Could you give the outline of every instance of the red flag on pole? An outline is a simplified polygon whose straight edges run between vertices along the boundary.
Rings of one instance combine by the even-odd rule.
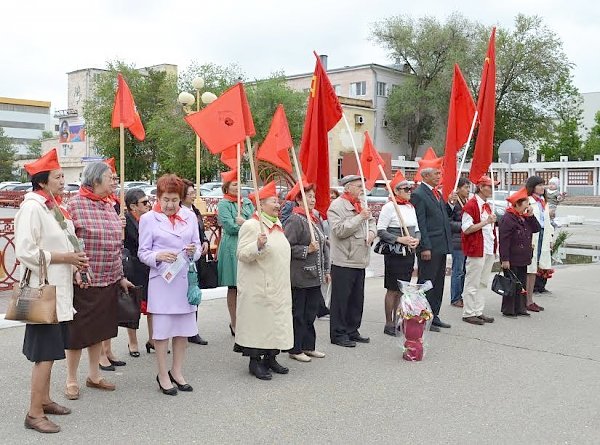
[[[119,128],[121,124],[130,131],[137,140],[142,141],[145,139],[145,131],[138,112],[131,92],[121,73],[118,73],[117,80],[117,89],[115,97],[111,122],[112,128]]]
[[[472,162],[470,173],[470,178],[471,182],[476,182],[483,175],[487,172],[492,162],[495,119],[495,103],[496,75],[495,52],[495,35],[496,29],[494,26],[490,39],[486,57],[483,65],[482,78],[479,93],[477,107],[480,122]]]
[[[237,144],[222,151],[220,158],[221,162],[228,166],[231,170],[237,169]],[[244,144],[240,144],[240,156],[243,156],[245,152]]]
[[[342,117],[342,109],[334,89],[330,82],[318,56],[314,53],[317,59],[312,81],[309,99],[299,155],[301,165],[308,181],[316,185],[316,209],[325,217],[330,203],[330,197],[329,193],[330,183],[328,139],[328,131],[332,129]]]
[[[384,166],[384,162],[374,146],[367,130],[363,135],[365,136],[364,141],[363,149],[360,157],[360,161],[364,175],[366,188],[369,189],[373,188],[375,181],[379,178],[380,174],[379,165]]]
[[[288,123],[283,106],[279,104],[276,110],[267,135],[263,143],[257,151],[257,159],[265,161],[283,169],[291,174],[293,170],[289,154],[289,150],[293,145],[293,143],[289,129]]]
[[[256,133],[242,82],[238,83],[226,91],[213,102],[198,112],[189,115],[184,118],[205,144],[211,153],[216,154],[243,141],[247,136],[252,137]]]
[[[468,87],[458,65],[455,63],[449,107],[449,112],[446,139],[446,143],[442,176],[443,195],[445,200],[453,190],[456,182],[457,170],[457,153],[467,142],[475,114],[475,104],[471,95]]]
[[[426,151],[424,155],[421,160],[430,160],[437,159],[437,155],[431,146]],[[416,173],[414,177],[414,182],[422,182],[422,178],[419,172],[423,169],[419,166]]]

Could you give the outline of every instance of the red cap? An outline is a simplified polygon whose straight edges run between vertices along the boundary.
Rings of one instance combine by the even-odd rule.
[[[441,170],[443,161],[443,157],[439,157],[441,158],[429,159],[422,159],[418,161],[419,165],[419,171],[424,170],[422,169],[432,168],[436,169]]]
[[[407,181],[401,170],[398,170],[395,175],[392,179],[390,183],[390,187],[393,191],[397,185],[403,182]]]
[[[517,202],[523,199],[528,199],[528,195],[527,190],[525,187],[523,187],[513,194],[506,198],[506,200],[512,204],[514,206],[515,206]]]
[[[268,198],[277,196],[277,192],[276,188],[275,181],[271,181],[260,189],[258,193],[259,200],[263,200]],[[256,205],[256,193],[252,193],[249,197],[252,202]]]
[[[492,180],[488,175],[484,175],[477,181],[476,185],[488,186],[492,186]],[[497,185],[501,182],[497,181],[494,181],[494,185]]]
[[[56,148],[53,148],[39,159],[31,163],[24,165],[24,168],[30,176],[34,175],[41,172],[45,172],[59,169],[61,168],[58,159]]]
[[[114,157],[106,159],[103,162],[108,165],[112,173],[117,173],[115,159]]]
[[[298,181],[294,186],[288,193],[285,198],[285,200],[290,201],[295,201],[300,193],[300,181]],[[307,182],[306,178],[304,176],[302,179],[302,184],[304,189],[310,188],[314,186],[314,184]]]
[[[227,172],[221,172],[222,181],[225,182],[229,182],[238,181],[238,173],[237,169],[233,169],[235,170],[225,171]]]

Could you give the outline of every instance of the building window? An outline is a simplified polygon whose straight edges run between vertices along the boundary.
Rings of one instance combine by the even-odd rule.
[[[59,130],[59,125],[57,124],[55,124],[55,130],[53,131],[58,132]]]
[[[381,121],[381,127],[383,128],[387,128],[388,126],[388,121],[386,117],[384,116]]]
[[[337,176],[338,180],[342,178],[342,158],[338,158],[337,163]]]
[[[339,96],[341,95],[341,86],[340,84],[337,84],[333,85],[334,90],[336,95]]]
[[[49,108],[27,105],[10,104],[4,103],[0,103],[0,111],[10,111],[21,112],[41,114],[49,114],[50,110]]]
[[[366,81],[360,81],[362,82],[358,82],[352,83],[350,85],[350,96],[353,97],[360,96],[364,96],[367,94],[366,87]]]
[[[386,97],[388,96],[387,85],[385,82],[377,82],[377,95],[379,96]]]
[[[41,123],[37,123],[17,121],[6,121],[2,120],[0,123],[0,127],[9,128],[30,129],[41,130],[45,130],[45,124]]]

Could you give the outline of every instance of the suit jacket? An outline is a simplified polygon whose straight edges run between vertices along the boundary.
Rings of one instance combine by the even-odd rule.
[[[411,202],[415,208],[419,227],[421,234],[421,238],[419,246],[419,251],[429,250],[433,253],[442,254],[447,254],[451,252],[452,243],[451,236],[451,230],[448,216],[446,203],[442,198],[438,201],[433,192],[426,184],[421,183],[413,193],[411,198]]]
[[[189,244],[196,244],[196,249],[193,260],[197,261],[200,256],[201,248],[199,236],[197,216],[190,210],[181,207],[177,214],[185,221],[178,221],[173,227],[166,215],[154,211],[150,211],[141,216],[139,224],[139,241],[138,256],[141,261],[150,267],[148,294],[148,312],[160,314],[180,314],[194,312],[197,307],[189,304],[187,299],[188,279],[187,275],[188,267],[183,267],[171,282],[167,283],[161,275],[171,264],[156,261],[156,257],[159,252],[168,251],[179,253]]]

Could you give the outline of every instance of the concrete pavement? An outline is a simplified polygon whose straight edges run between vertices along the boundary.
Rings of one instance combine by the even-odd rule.
[[[129,363],[117,373],[103,373],[118,385],[114,393],[105,393],[82,387],[79,401],[66,401],[62,395],[65,376],[65,361],[56,363],[51,386],[55,400],[72,408],[73,415],[53,418],[64,428],[60,434],[48,436],[24,429],[23,421],[27,406],[31,366],[20,353],[23,331],[21,327],[0,330],[0,385],[3,389],[1,443],[202,443],[343,443],[347,444],[396,443],[526,444],[597,443],[600,432],[600,345],[597,334],[600,323],[600,300],[597,295],[599,265],[560,266],[548,286],[554,293],[536,298],[547,310],[529,318],[509,319],[499,316],[500,298],[489,291],[486,313],[497,317],[494,325],[474,326],[461,322],[461,311],[444,301],[441,317],[453,325],[452,329],[430,334],[426,358],[420,363],[403,362],[398,340],[383,334],[383,291],[381,278],[368,279],[362,334],[370,336],[372,343],[345,350],[328,342],[328,321],[317,320],[318,346],[328,357],[305,364],[281,355],[281,362],[290,368],[290,375],[277,375],[268,383],[248,375],[247,360],[232,352],[233,341],[228,331],[225,299],[205,300],[200,309],[200,332],[209,342],[208,346],[190,345],[185,369],[187,378],[196,391],[171,397],[160,394],[156,384],[154,355],[143,351],[140,359],[127,356],[127,335],[123,329],[114,343],[114,351]],[[85,354],[80,369],[80,382],[85,380]],[[144,328],[139,333],[141,347],[147,336]]]

